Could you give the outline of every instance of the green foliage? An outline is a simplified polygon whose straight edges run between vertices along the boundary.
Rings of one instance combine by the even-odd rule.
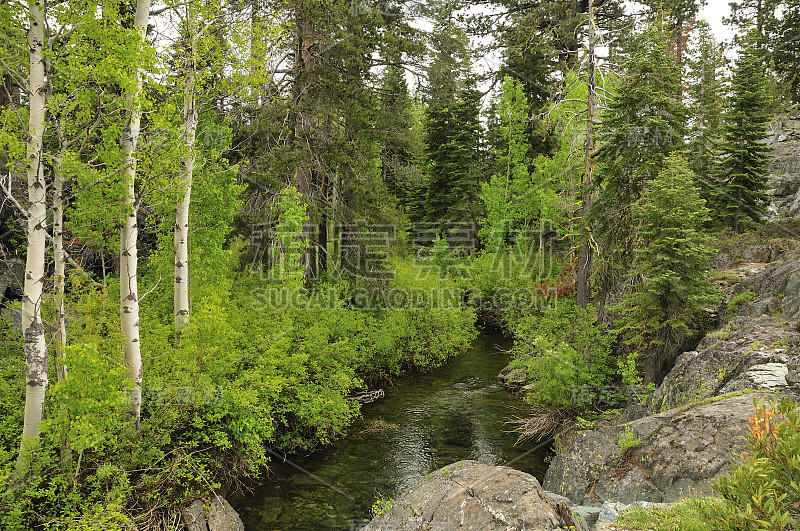
[[[725,131],[717,171],[720,184],[714,191],[712,198],[716,216],[736,232],[742,232],[744,223],[749,220],[760,222],[770,199],[766,191],[768,175],[768,154],[770,147],[763,142],[771,116],[763,56],[750,42],[739,54],[732,81],[732,94],[727,102],[725,114]]]
[[[534,404],[581,410],[589,409],[599,399],[615,373],[611,347],[617,335],[597,325],[592,311],[579,308],[570,301],[561,301],[553,308],[540,315],[532,315],[522,319],[515,329],[515,341],[512,351],[514,358],[511,367],[525,371],[527,380],[532,386],[524,399]]]
[[[710,246],[710,235],[705,232],[704,225],[708,218],[708,210],[694,187],[692,173],[683,157],[672,156],[665,160],[665,168],[649,184],[649,190],[635,208],[640,242],[636,250],[633,273],[643,279],[630,294],[626,295],[618,309],[623,313],[617,325],[627,344],[645,358],[645,379],[649,382],[655,381],[672,352],[683,340],[698,331],[705,308],[715,306],[720,298],[715,286],[704,276],[709,268],[708,261],[713,251]]]
[[[735,512],[719,529],[727,530],[784,529],[789,525],[797,526],[800,517],[800,483],[797,478],[800,473],[800,416],[796,404],[786,399],[779,402],[754,403],[756,411],[750,420],[750,434],[748,438],[748,451],[743,456],[743,462],[732,467],[728,475],[719,479],[715,487],[723,497],[735,506]]]
[[[636,245],[635,229],[639,223],[634,214],[633,205],[639,200],[649,181],[665,168],[665,157],[683,148],[687,112],[679,96],[682,91],[680,68],[670,50],[670,35],[661,25],[651,24],[628,43],[628,51],[623,60],[624,71],[614,95],[602,116],[602,123],[597,130],[599,150],[595,183],[599,193],[590,213],[594,239],[598,241],[601,252],[596,270],[601,278],[599,284],[603,301],[614,285],[627,275]]]
[[[552,230],[563,224],[563,209],[557,191],[564,187],[566,179],[566,164],[569,153],[569,147],[565,139],[559,151],[551,157],[541,155],[532,160],[532,150],[526,130],[530,109],[523,93],[522,86],[516,79],[505,76],[502,95],[496,106],[499,117],[496,134],[503,141],[493,149],[499,171],[487,182],[481,183],[481,198],[487,215],[481,222],[480,234],[489,252],[502,251],[515,236],[539,229],[541,223],[548,222]]]
[[[639,436],[633,431],[629,425],[628,425],[619,437],[618,440],[618,445],[621,450],[626,451],[632,449],[637,448],[643,445],[643,442]]]
[[[745,303],[754,301],[758,299],[756,293],[751,290],[747,290],[735,296],[730,300],[727,306],[727,310],[731,315],[736,314],[741,306]]]
[[[723,514],[729,509],[726,500],[714,497],[706,497],[704,498],[687,498],[667,507],[658,507],[649,509],[639,508],[631,508],[620,513],[617,519],[618,523],[628,529],[636,531],[717,531],[716,521],[710,521],[708,515],[712,513]]]
[[[371,508],[371,514],[374,516],[379,516],[383,514],[388,512],[392,507],[394,503],[394,498],[378,498],[373,504]]]

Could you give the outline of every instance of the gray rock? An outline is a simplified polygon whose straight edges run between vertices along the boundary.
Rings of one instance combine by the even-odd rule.
[[[204,509],[203,502],[200,498],[192,502],[189,506],[180,510],[184,527],[186,531],[208,531]]]
[[[787,362],[787,373],[786,378],[788,387],[796,390],[800,388],[800,356],[795,356]]]
[[[533,476],[507,467],[486,465],[473,461],[460,461],[431,473],[429,478],[417,484],[399,497],[388,512],[376,517],[365,527],[363,531],[416,531],[427,530],[446,531],[455,529],[481,531],[524,529],[539,530],[559,529],[565,526],[579,526],[578,522],[564,502],[555,502],[547,495]]]
[[[244,531],[244,525],[238,514],[228,502],[222,496],[215,495],[211,497],[210,502],[206,503],[201,499],[194,500],[190,505],[180,511],[184,525],[185,531]],[[209,507],[206,515],[205,506]]]
[[[519,389],[524,386],[527,380],[527,377],[524,371],[517,369],[512,369],[510,365],[502,369],[497,378],[504,387],[514,390]]]
[[[800,334],[786,328],[780,319],[763,315],[754,318],[743,316],[733,318],[721,329],[708,334],[698,345],[696,350],[682,353],[676,360],[675,366],[662,382],[659,388],[648,399],[648,408],[655,413],[693,401],[723,394],[723,389],[727,384],[746,372],[753,366],[774,363],[785,364],[800,344]],[[765,387],[754,386],[759,380],[751,380],[749,389],[775,390],[771,382]]]
[[[238,514],[227,500],[219,496],[214,496],[211,500],[210,508],[207,519],[209,531],[244,531],[244,525]]]
[[[737,391],[750,390],[760,390],[779,391],[787,387],[787,379],[788,369],[786,363],[766,363],[752,366],[743,373],[729,382],[720,390],[720,395]]]
[[[593,524],[597,523],[602,509],[598,507],[584,506],[575,506],[570,508],[573,514],[580,519],[588,524]]]
[[[768,301],[768,305],[758,311],[771,313],[781,311],[783,318],[792,320],[800,319],[800,260],[791,259],[762,271],[743,281],[735,287],[734,294],[739,294],[747,291],[751,291],[758,295],[759,301]],[[747,305],[743,305],[742,310],[748,311]],[[754,313],[751,309],[750,316]]]
[[[623,503],[606,501],[602,505],[597,522],[613,522],[617,520],[618,513],[630,507],[631,506]]]
[[[657,502],[674,502],[689,493],[710,494],[713,482],[728,470],[736,455],[744,451],[749,419],[753,411],[753,399],[776,396],[768,394],[744,394],[685,409],[674,409],[633,421],[627,425],[641,441],[641,446],[624,454],[616,442],[626,426],[614,425],[576,434],[567,444],[566,450],[554,457],[545,477],[544,486],[547,490],[566,496],[579,505],[595,505],[610,500],[630,504],[638,501]]]

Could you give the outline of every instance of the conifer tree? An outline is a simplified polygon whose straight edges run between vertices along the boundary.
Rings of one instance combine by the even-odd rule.
[[[603,114],[602,125],[598,128],[599,152],[597,156],[598,168],[595,174],[595,184],[601,189],[589,215],[594,227],[593,233],[600,246],[600,286],[599,303],[602,311],[606,298],[617,281],[624,277],[626,264],[630,264],[633,247],[632,227],[636,225],[631,206],[641,197],[646,185],[663,167],[664,157],[683,147],[687,111],[680,99],[681,77],[680,69],[670,52],[670,34],[654,23],[632,39],[624,65],[625,71],[620,85]]]
[[[725,60],[721,46],[714,40],[709,24],[702,20],[698,25],[698,32],[692,43],[692,57],[688,60],[690,88],[688,92],[691,102],[689,109],[691,124],[687,149],[690,166],[695,175],[696,183],[701,195],[706,201],[710,201],[710,191],[716,188],[716,181],[713,172],[719,152],[719,146],[722,140],[722,118],[724,97],[726,90],[724,74]]]
[[[449,19],[439,23],[437,31],[436,54],[428,70],[427,107],[425,118],[425,151],[429,159],[428,178],[424,199],[424,214],[427,221],[447,220],[454,221],[476,221],[479,186],[479,149],[481,129],[479,118],[480,93],[474,88],[475,82],[470,73],[470,56],[467,39],[462,30]]]
[[[748,219],[760,222],[766,210],[769,198],[766,189],[768,174],[767,168],[770,148],[763,141],[767,134],[767,127],[771,117],[769,109],[770,99],[767,92],[767,79],[764,71],[763,56],[755,47],[752,40],[740,53],[732,79],[732,93],[727,102],[724,119],[724,140],[720,148],[721,156],[717,169],[719,185],[712,193],[716,216],[738,233],[744,229],[742,223]]]
[[[703,309],[718,302],[718,293],[715,287],[705,276],[709,266],[709,258],[714,252],[710,244],[710,235],[703,229],[709,218],[709,210],[695,188],[692,173],[683,157],[673,155],[664,159],[664,169],[648,183],[648,190],[635,206],[639,244],[636,249],[632,275],[640,275],[644,279],[633,292],[625,297],[619,309],[624,313],[619,324],[628,344],[643,355],[645,362],[645,381],[656,382],[684,339],[698,331],[697,323],[702,321]]]

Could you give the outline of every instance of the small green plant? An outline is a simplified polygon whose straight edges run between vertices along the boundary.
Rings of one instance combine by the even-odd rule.
[[[619,437],[618,444],[620,448],[623,452],[628,450],[637,448],[642,446],[643,442],[641,438],[635,433],[628,424],[623,432]]]
[[[379,516],[386,513],[391,509],[394,502],[394,498],[378,498],[373,504],[371,508],[371,512],[373,516]]]
[[[752,343],[751,344],[746,353],[746,355],[749,355],[757,351],[763,347],[764,343],[759,340],[757,340]]]
[[[575,431],[582,431],[593,430],[595,427],[595,422],[590,420],[585,419],[579,415],[576,420],[575,427]]]
[[[745,302],[751,302],[757,300],[757,296],[752,290],[747,290],[738,295],[734,296],[728,304],[727,308],[729,314],[735,314],[739,309]]]
[[[449,480],[451,473],[448,467],[444,467],[446,468],[443,468],[442,473],[445,480]]]
[[[789,345],[789,339],[785,337],[781,337],[783,338],[779,338],[772,342],[769,346],[770,349],[780,349],[787,348]]]

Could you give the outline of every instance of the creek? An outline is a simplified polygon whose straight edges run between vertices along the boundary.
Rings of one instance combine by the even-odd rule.
[[[420,480],[428,473],[458,460],[471,459],[490,464],[507,465],[534,475],[541,482],[547,467],[548,443],[537,449],[533,442],[515,446],[516,436],[506,421],[525,414],[525,407],[519,398],[507,392],[496,380],[496,376],[509,361],[511,341],[496,330],[487,327],[476,339],[469,351],[433,372],[406,374],[385,391],[385,398],[362,407],[362,417],[351,427],[347,436],[326,448],[304,456],[273,456],[266,482],[235,504],[248,531],[291,531],[358,530],[370,520],[372,505],[379,499],[393,499]]]

